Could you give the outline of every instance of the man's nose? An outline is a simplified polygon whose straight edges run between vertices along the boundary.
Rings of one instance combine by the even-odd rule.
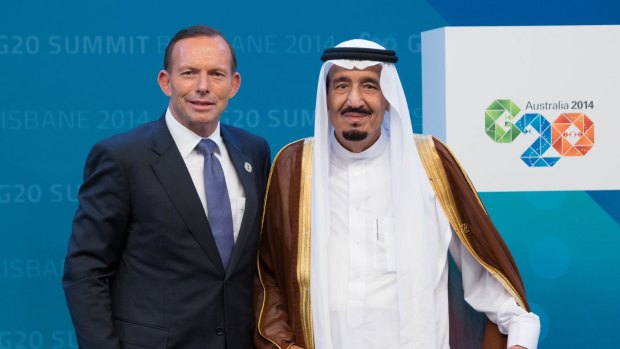
[[[201,73],[198,78],[197,84],[196,88],[198,93],[208,93],[209,91],[208,75],[204,73]]]
[[[364,106],[364,102],[362,97],[358,90],[356,89],[351,89],[347,97],[347,106],[355,108],[358,108]]]

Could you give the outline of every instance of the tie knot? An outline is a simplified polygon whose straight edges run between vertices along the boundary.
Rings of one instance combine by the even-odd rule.
[[[216,149],[218,148],[216,143],[213,140],[209,139],[202,139],[195,148],[202,154],[205,155],[209,155],[213,154]]]

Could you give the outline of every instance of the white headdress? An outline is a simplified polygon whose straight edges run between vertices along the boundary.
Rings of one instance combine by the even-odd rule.
[[[450,234],[437,234],[436,207],[433,192],[418,154],[413,138],[410,116],[404,92],[394,64],[381,57],[373,59],[373,51],[394,54],[376,43],[366,40],[356,39],[341,43],[335,48],[354,48],[346,55],[347,49],[333,50],[344,54],[323,55],[327,59],[321,69],[318,80],[313,148],[311,227],[311,296],[315,349],[334,349],[331,340],[328,287],[327,282],[328,269],[327,246],[330,230],[329,174],[330,138],[333,128],[329,121],[326,93],[326,81],[330,68],[335,65],[348,69],[363,69],[375,65],[381,65],[380,87],[390,107],[384,118],[383,129],[389,132],[392,175],[391,179],[397,254],[397,276],[400,318],[400,348],[437,348],[434,290],[439,280],[446,256]],[[363,54],[355,54],[356,48]]]

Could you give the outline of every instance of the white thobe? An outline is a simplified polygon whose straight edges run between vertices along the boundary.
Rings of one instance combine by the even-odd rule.
[[[352,153],[342,147],[331,134],[329,180],[331,212],[330,217],[331,229],[328,244],[329,271],[328,288],[330,303],[331,333],[334,348],[344,349],[355,348],[399,348],[399,305],[396,272],[396,243],[394,235],[392,212],[390,153],[388,137],[383,132],[378,141],[362,153]],[[462,269],[465,298],[474,309],[484,313],[494,322],[498,324],[501,332],[509,335],[508,346],[519,344],[532,349],[536,349],[539,327],[539,321],[537,316],[520,308],[499,282],[479,265],[453,234],[449,249],[457,265]],[[448,263],[446,259],[440,280],[434,292],[438,343],[439,348],[449,348],[448,293]],[[450,235],[447,220],[444,215],[442,225]]]

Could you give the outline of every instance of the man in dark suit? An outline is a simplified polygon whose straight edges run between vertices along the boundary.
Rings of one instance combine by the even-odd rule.
[[[240,78],[233,49],[219,31],[205,26],[195,26],[180,31],[174,36],[166,50],[163,70],[159,73],[158,82],[163,92],[170,97],[168,108],[161,119],[97,143],[88,156],[65,264],[63,284],[80,348],[162,348],[241,349],[252,348],[253,321],[252,286],[264,193],[270,165],[269,148],[265,140],[242,130],[218,123],[223,111],[240,86]]]

